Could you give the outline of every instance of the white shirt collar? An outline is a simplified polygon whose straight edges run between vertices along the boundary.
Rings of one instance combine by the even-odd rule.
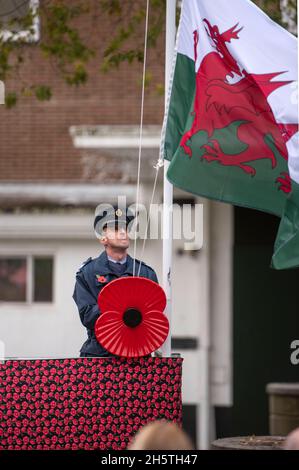
[[[127,260],[127,256],[123,259],[118,261],[107,255],[108,260],[114,263],[116,263],[125,264]]]

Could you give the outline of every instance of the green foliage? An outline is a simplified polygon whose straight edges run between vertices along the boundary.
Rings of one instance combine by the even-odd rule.
[[[61,1],[54,3],[50,3],[43,18],[44,28],[43,39],[40,43],[40,47],[45,57],[49,57],[54,58],[59,69],[66,82],[70,85],[78,85],[86,82],[88,77],[86,69],[84,65],[95,55],[95,51],[86,44],[81,38],[78,30],[72,24],[73,20],[85,14],[89,13],[88,5],[80,4],[69,5],[65,4]]]
[[[281,15],[280,4],[280,0],[253,0],[254,4],[255,3],[264,11],[275,21],[280,24],[281,24]]]
[[[9,42],[6,43],[0,42],[0,78],[3,82],[7,76],[10,70],[13,68],[9,61],[11,52],[12,52],[13,47],[12,46]]]
[[[83,86],[88,80],[88,65],[90,61],[98,52],[96,47],[98,30],[84,37],[84,33],[79,26],[82,17],[92,20],[96,24],[97,18],[105,16],[113,24],[112,35],[105,44],[103,56],[101,57],[99,71],[107,73],[125,63],[143,62],[145,14],[146,0],[71,0],[40,0],[38,8],[35,12],[31,10],[21,18],[11,18],[5,27],[12,31],[12,36],[5,41],[0,37],[0,80],[4,81],[12,77],[22,77],[21,69],[30,59],[30,54],[26,54],[30,47],[39,48],[44,56],[44,60],[48,60],[69,86]],[[157,48],[154,60],[164,62],[163,46],[158,48],[159,40],[163,42],[162,34],[165,29],[165,12],[166,0],[150,0],[148,39],[148,49]],[[21,86],[21,92],[13,91],[6,95],[6,106],[10,108],[17,104],[19,93],[23,96],[33,96],[42,101],[51,99],[52,95],[51,84],[24,83],[20,78]],[[17,36],[18,28],[33,31],[35,15],[39,15],[42,27],[41,40],[30,46]],[[283,25],[281,7],[283,0],[252,0],[273,19]],[[151,87],[159,95],[164,93],[164,86],[159,83],[154,83],[155,79],[149,60],[146,79],[146,86]],[[296,21],[296,0],[288,0],[287,7],[288,20]],[[177,21],[179,17],[179,9],[177,9]]]
[[[122,8],[121,6],[122,2],[119,0],[101,0],[101,6],[103,11],[108,13],[111,16],[118,16],[120,17],[122,12]]]
[[[34,87],[35,93],[36,98],[41,101],[46,101],[51,99],[52,95],[52,92],[50,87],[49,86],[41,85],[39,86]]]
[[[294,24],[297,24],[297,0],[252,0],[275,21],[287,29],[290,27],[290,23],[286,22],[284,18],[283,10],[287,10],[288,15],[291,20]]]
[[[16,105],[17,101],[17,94],[14,92],[8,92],[10,93],[6,93],[5,98],[5,105],[8,109],[14,107]]]
[[[159,96],[163,96],[165,91],[165,88],[163,84],[159,83],[158,83],[155,88],[156,94]]]
[[[114,36],[105,49],[104,54],[104,59],[101,68],[105,73],[111,69],[119,67],[121,63],[126,62],[130,64],[136,60],[138,62],[143,62],[144,46],[144,27],[146,12],[144,6],[146,2],[140,2],[138,7],[132,8],[132,3],[125,1],[121,3],[117,1],[109,2],[102,0],[101,4],[104,10],[109,12],[110,15],[116,15],[120,16],[125,13],[124,17],[125,21],[118,28]],[[156,47],[158,39],[163,31],[165,23],[165,0],[152,0],[150,3],[148,37],[147,42],[148,49]],[[130,7],[131,13],[126,7]],[[130,46],[134,44],[134,49]]]

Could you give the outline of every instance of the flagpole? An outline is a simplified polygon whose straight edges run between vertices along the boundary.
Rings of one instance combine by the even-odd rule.
[[[169,322],[169,334],[165,342],[162,347],[162,355],[168,358],[171,354],[171,325],[172,309],[171,286],[172,264],[172,222],[173,185],[168,180],[166,176],[169,165],[168,161],[164,159],[163,198],[163,243],[162,247],[163,251],[163,286],[166,296],[167,302],[165,312]],[[176,22],[176,0],[167,0],[166,5],[166,31],[165,54],[165,110],[167,105],[169,83],[175,46]]]

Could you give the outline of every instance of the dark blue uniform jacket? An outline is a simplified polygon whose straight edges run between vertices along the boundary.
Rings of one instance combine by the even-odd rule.
[[[95,336],[94,329],[95,323],[100,314],[97,302],[98,295],[101,289],[111,281],[119,276],[111,271],[105,250],[99,257],[95,259],[89,258],[76,273],[76,281],[73,298],[77,305],[82,324],[86,327],[88,338],[80,350],[81,356],[87,355],[102,356],[111,356],[111,354],[98,343]],[[158,283],[158,279],[154,270],[143,262],[141,261],[140,276],[148,278]],[[128,276],[133,276],[133,258],[127,254],[127,265],[126,269],[121,277]],[[137,275],[140,265],[140,261],[136,259],[135,264],[135,274]],[[106,282],[100,282],[96,276],[103,276]]]

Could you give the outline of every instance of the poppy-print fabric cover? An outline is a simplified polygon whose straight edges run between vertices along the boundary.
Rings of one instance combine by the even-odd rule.
[[[151,357],[134,359],[118,358],[88,358],[33,360],[8,360],[0,365],[0,450],[61,449],[75,450],[80,449],[125,449],[132,437],[140,427],[152,420],[165,419],[181,424],[182,414],[181,387],[182,358],[155,358]]]

